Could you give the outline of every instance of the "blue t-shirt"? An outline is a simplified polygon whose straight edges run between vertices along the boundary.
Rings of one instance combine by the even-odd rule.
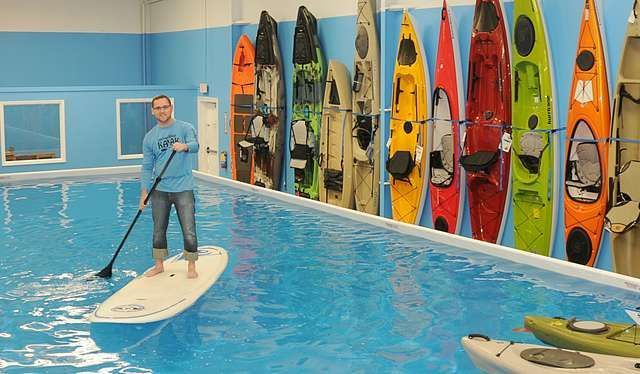
[[[192,174],[193,160],[193,153],[197,153],[199,148],[194,127],[190,124],[179,120],[175,120],[171,125],[164,127],[157,125],[146,134],[143,141],[143,156],[141,183],[141,188],[150,190],[157,176],[162,170],[172,152],[172,145],[177,142],[187,144],[189,152],[177,152],[164,174],[156,189],[165,192],[180,192],[194,189],[194,182]]]

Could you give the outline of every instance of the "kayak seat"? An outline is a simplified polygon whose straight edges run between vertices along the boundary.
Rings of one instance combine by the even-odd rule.
[[[354,161],[367,162],[372,166],[374,159],[374,144],[373,144],[375,137],[376,129],[373,125],[372,121],[372,117],[357,115],[356,120],[356,124],[352,131],[352,137],[356,140],[358,148],[365,152],[354,151]]]
[[[324,169],[324,186],[327,190],[340,191],[340,193],[343,189],[343,170],[328,169]]]
[[[519,144],[520,148],[519,153],[514,149],[514,150],[523,167],[531,174],[538,174],[540,169],[540,164],[542,155],[548,144],[543,141],[543,135],[539,132],[529,131],[521,135]]]
[[[454,152],[453,135],[449,133],[442,136],[440,143],[439,149],[435,150],[430,153],[431,177],[431,183],[437,186],[444,187],[450,185],[454,175]]]
[[[640,220],[640,191],[636,185],[640,180],[640,161],[633,160],[626,163],[617,177],[619,184],[619,190],[618,195],[623,198],[614,206],[610,208],[605,217],[605,225],[611,232],[619,234],[626,232],[633,228]]]
[[[500,151],[479,151],[472,154],[460,156],[460,162],[464,169],[468,172],[484,172],[488,173],[493,164],[498,160],[499,154]]]
[[[590,142],[581,142],[576,147],[576,152],[577,160],[573,160],[569,161],[565,183],[568,186],[575,187],[585,191],[599,193],[601,182],[601,175],[598,151],[596,143]]]
[[[386,170],[396,179],[403,180],[408,182],[409,181],[408,177],[415,166],[415,162],[410,152],[408,151],[396,151],[392,157],[387,160],[386,165]]]
[[[247,148],[254,147],[255,152],[258,154],[264,154],[269,152],[269,145],[268,141],[270,132],[270,129],[268,125],[268,121],[265,121],[263,116],[257,115],[252,118],[249,127],[244,139],[237,144],[242,148]]]
[[[315,140],[312,131],[310,131],[308,122],[304,120],[297,120],[292,123],[291,128],[291,136],[290,157],[291,155],[290,167],[297,169],[303,169],[307,166],[307,162],[312,161],[314,153]]]
[[[584,183],[593,185],[599,183],[601,179],[600,165],[598,153],[596,144],[592,143],[580,143],[577,147],[578,164],[577,165],[577,174],[580,181]]]

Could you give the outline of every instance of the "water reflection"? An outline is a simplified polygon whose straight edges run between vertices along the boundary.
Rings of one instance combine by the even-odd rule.
[[[60,216],[60,226],[64,229],[71,228],[71,221],[72,221],[69,217],[66,212],[68,207],[69,199],[69,182],[62,182],[60,186],[61,203],[61,207],[57,214]]]
[[[10,208],[10,202],[9,198],[10,194],[10,188],[8,187],[3,187],[3,209],[5,213],[4,216],[4,229],[6,233],[8,233],[12,231],[11,227],[12,219],[13,215]]]
[[[124,190],[121,182],[119,181],[115,183],[115,188],[117,193],[116,204],[116,214],[118,218],[122,218],[124,211],[125,200],[124,197]]]

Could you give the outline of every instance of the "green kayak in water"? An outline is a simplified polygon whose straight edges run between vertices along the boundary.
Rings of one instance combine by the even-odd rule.
[[[630,323],[617,323],[593,321],[582,321],[574,319],[553,318],[537,316],[525,316],[525,327],[532,331],[537,338],[546,343],[559,348],[589,352],[628,357],[640,358],[640,330],[636,324]]]
[[[294,70],[293,75],[293,102],[290,141],[291,156],[290,167],[294,168],[295,182],[294,187],[296,195],[318,200],[318,150],[324,88],[325,64],[317,33],[317,20],[304,6],[300,6],[295,27],[293,61]]]
[[[556,219],[555,208],[557,201],[556,189],[559,175],[555,172],[557,151],[557,137],[554,131],[557,125],[550,52],[548,46],[544,23],[538,0],[514,0],[513,54],[512,97],[513,110],[512,145],[513,156],[512,167],[512,198],[514,210],[514,245],[519,249],[547,256],[551,255]]]

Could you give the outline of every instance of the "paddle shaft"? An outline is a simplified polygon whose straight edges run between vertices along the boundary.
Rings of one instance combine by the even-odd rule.
[[[107,266],[95,275],[105,278],[111,277],[113,265],[129,235],[141,214],[143,210],[139,208],[134,219],[130,225],[127,231],[119,245],[110,262]],[[156,178],[154,183],[148,193],[143,203],[146,207],[148,201],[155,190],[167,168],[175,155],[177,151],[173,150],[169,158],[160,173]]]

